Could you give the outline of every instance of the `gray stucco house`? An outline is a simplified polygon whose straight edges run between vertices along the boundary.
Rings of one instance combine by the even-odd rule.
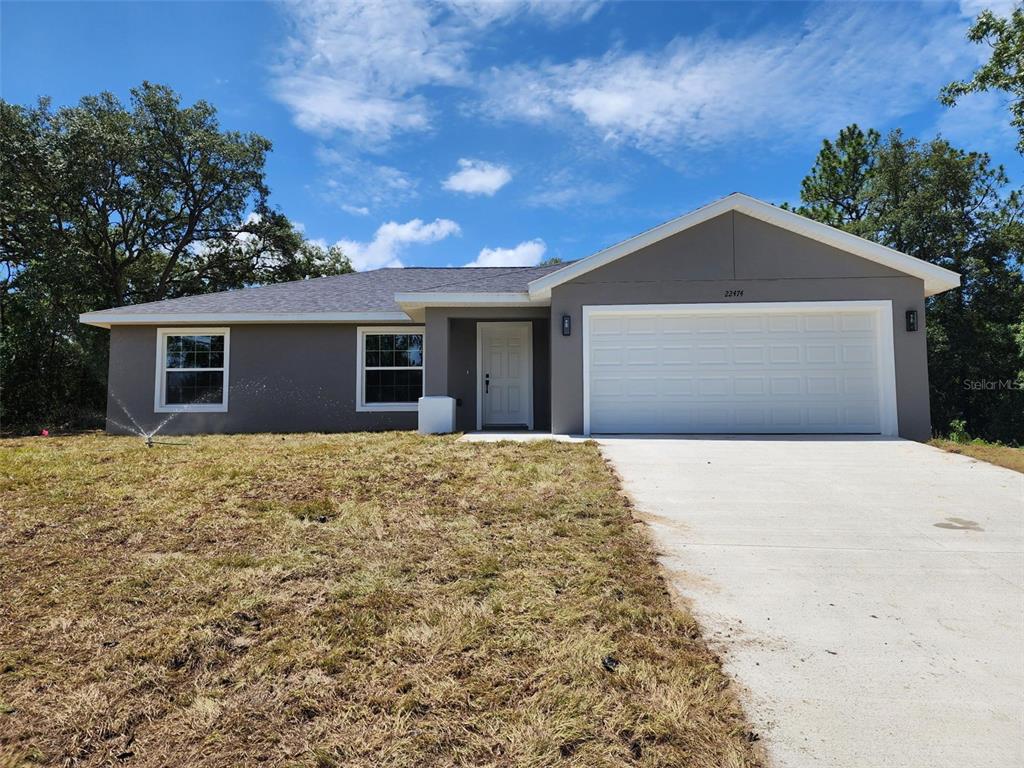
[[[165,433],[416,429],[420,396],[448,396],[454,405],[454,429],[522,428],[560,433],[868,433],[926,439],[930,436],[924,298],[959,286],[958,274],[738,193],[734,194],[579,261],[545,267],[388,269],[211,294],[86,313],[81,322],[111,329],[107,430],[123,433],[127,412],[147,430],[168,418]]]

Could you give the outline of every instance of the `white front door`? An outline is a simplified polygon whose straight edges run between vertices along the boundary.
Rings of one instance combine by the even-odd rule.
[[[533,428],[532,389],[532,322],[481,322],[477,324],[478,348],[478,428],[497,427],[520,427]]]

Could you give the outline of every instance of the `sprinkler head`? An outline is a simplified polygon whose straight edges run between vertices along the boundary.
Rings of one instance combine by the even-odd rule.
[[[148,448],[152,448],[154,444],[153,439],[151,435],[147,436],[146,437],[146,444]]]

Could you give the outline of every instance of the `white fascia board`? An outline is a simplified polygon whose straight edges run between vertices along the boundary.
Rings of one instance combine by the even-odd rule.
[[[549,296],[552,288],[562,284],[684,230],[732,210],[731,196],[722,199],[646,231],[532,281],[527,285],[531,296]]]
[[[406,310],[427,307],[512,306],[542,306],[550,303],[547,299],[534,297],[528,292],[405,292],[395,294],[394,301]]]
[[[109,329],[112,325],[144,325],[209,323],[221,324],[272,323],[338,323],[361,322],[411,322],[411,318],[404,312],[319,312],[297,313],[177,313],[157,312],[149,313],[127,312],[118,313],[106,310],[81,314],[79,318],[81,323]]]
[[[929,296],[960,286],[960,274],[778,207],[741,193],[734,193],[708,205],[658,226],[533,281],[529,283],[530,295],[536,298],[548,298],[553,288],[650,245],[730,211],[736,211],[924,280],[925,295]]]

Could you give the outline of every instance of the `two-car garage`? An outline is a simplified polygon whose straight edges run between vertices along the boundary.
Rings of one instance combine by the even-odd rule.
[[[529,282],[530,300],[550,301],[551,431],[564,434],[868,434],[926,440],[931,436],[926,323],[927,298],[958,287],[957,273],[737,192]]]
[[[720,304],[584,306],[584,433],[832,433],[897,434],[891,301],[841,301]]]

